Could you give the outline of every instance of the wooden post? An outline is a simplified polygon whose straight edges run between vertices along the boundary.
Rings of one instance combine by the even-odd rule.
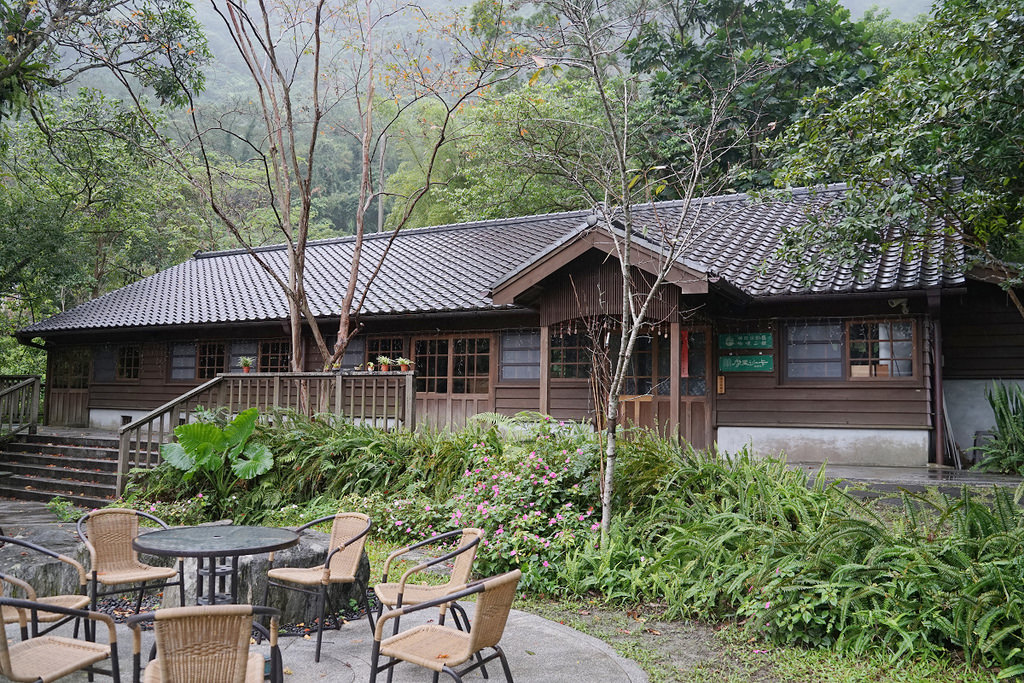
[[[334,401],[335,401],[333,413],[337,416],[343,415],[343,411],[342,407],[343,403],[342,378],[341,373],[336,373],[333,378],[334,384]]]
[[[125,476],[129,469],[130,432],[125,431],[120,434],[118,466],[115,493],[118,497],[123,493],[125,484]]]
[[[408,372],[405,378],[405,426],[410,430],[416,429],[415,404],[415,393],[414,372]]]
[[[41,380],[38,376],[34,378],[30,411],[31,409],[31,419],[29,433],[33,435],[37,433],[37,428],[39,421],[39,406],[41,390]]]
[[[542,325],[540,329],[540,373],[539,380],[540,384],[539,391],[539,412],[546,415],[550,412],[549,406],[550,398],[550,332],[548,326]]]

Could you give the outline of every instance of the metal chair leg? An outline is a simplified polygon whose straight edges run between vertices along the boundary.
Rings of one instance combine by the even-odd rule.
[[[452,617],[456,627],[460,630],[465,632],[469,632],[471,627],[467,611],[459,604],[454,601],[451,605]],[[482,652],[478,652],[475,657],[480,664],[481,675],[485,679],[489,679],[489,674],[487,670]]]
[[[366,611],[367,616],[370,626],[372,633],[375,629],[375,623],[368,599],[367,591],[364,589],[362,593],[363,604]]]
[[[456,671],[445,665],[442,670],[444,672],[451,676],[453,680],[458,683],[462,683],[462,679]]]
[[[499,657],[507,683],[513,683],[513,679],[507,659],[502,649],[497,644],[492,648],[498,653]]]
[[[141,582],[134,612],[136,614],[140,614],[145,589],[146,585],[145,581]]]
[[[317,641],[315,657],[315,662],[320,662],[322,635],[324,630],[326,614],[327,593],[327,589],[326,585],[321,584],[321,588],[319,597],[320,607],[320,614],[317,631]]]

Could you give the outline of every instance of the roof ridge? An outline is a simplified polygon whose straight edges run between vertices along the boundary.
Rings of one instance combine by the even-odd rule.
[[[399,231],[399,235],[422,234],[429,234],[479,228],[497,224],[526,224],[554,218],[569,218],[576,214],[584,215],[588,212],[587,208],[578,210],[480,220],[404,229]],[[209,258],[250,253],[245,247],[232,249],[204,252],[196,251],[192,258]],[[307,246],[326,246],[354,241],[355,234],[308,241]],[[394,231],[389,230],[382,232],[364,233],[363,240],[389,239]],[[285,243],[271,245],[264,245],[252,248],[254,252],[261,253],[284,250]]]
[[[480,228],[498,224],[524,224],[556,218],[567,218],[577,215],[586,215],[591,209],[577,209],[577,210],[478,220],[399,230],[399,235],[427,234]],[[807,195],[817,192],[832,192],[843,191],[848,188],[844,182],[806,187],[788,188],[765,188],[759,191],[768,192],[777,191],[797,195]],[[751,192],[695,197],[688,201],[692,204],[702,204],[726,201],[731,202],[751,199]],[[192,257],[198,259],[246,254],[250,251],[245,248],[230,249],[205,252],[196,251]],[[355,235],[340,236],[309,241],[306,245],[313,247],[347,243],[355,240]],[[640,208],[661,206],[669,208],[683,204],[688,200],[683,199],[637,204],[633,208]],[[255,253],[265,253],[284,250],[286,245],[282,244],[264,245],[252,248]],[[367,240],[390,239],[392,231],[365,233],[362,239]]]

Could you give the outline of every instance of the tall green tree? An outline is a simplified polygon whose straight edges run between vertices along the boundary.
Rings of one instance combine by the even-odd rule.
[[[782,186],[837,180],[850,184],[848,196],[789,234],[784,251],[796,263],[809,247],[847,262],[856,262],[897,241],[913,247],[925,239],[943,239],[948,246],[948,258],[959,258],[963,251],[972,262],[994,267],[1023,315],[1024,310],[1011,288],[1021,280],[1018,269],[1005,266],[1004,261],[1024,262],[1024,78],[1024,0],[946,0],[922,30],[892,53],[878,85],[849,100],[835,87],[817,92],[804,118],[780,140],[778,149],[785,154],[785,168],[777,177]]]
[[[741,190],[770,184],[771,153],[766,154],[762,142],[775,138],[806,113],[803,101],[821,88],[829,88],[838,101],[854,96],[876,82],[878,58],[863,24],[851,22],[850,13],[836,0],[692,0],[668,2],[627,47],[632,70],[649,78],[649,95],[633,113],[635,119],[649,121],[658,141],[651,164],[675,164],[693,154],[678,130],[707,124],[710,113],[699,94],[704,87],[723,91],[736,80],[738,67],[764,66],[764,74],[735,90],[719,125],[722,138],[730,148],[708,172],[708,178],[730,177],[731,188]]]

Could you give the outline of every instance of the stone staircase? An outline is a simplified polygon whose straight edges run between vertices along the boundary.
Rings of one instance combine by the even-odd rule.
[[[106,506],[114,499],[118,456],[118,440],[115,435],[65,435],[40,433],[35,435],[20,435],[12,441],[0,446],[0,498],[12,498],[45,502],[57,496],[67,499],[79,507],[90,508]]]

